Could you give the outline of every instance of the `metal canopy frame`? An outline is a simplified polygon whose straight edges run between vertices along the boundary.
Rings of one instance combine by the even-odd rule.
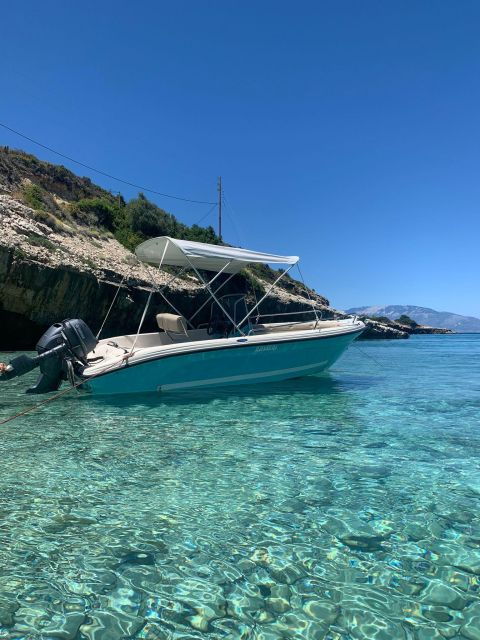
[[[290,264],[287,269],[283,270],[266,291],[264,294],[238,323],[231,316],[218,297],[219,290],[238,272],[229,273],[229,277],[213,290],[212,286],[219,276],[226,271],[234,260],[228,260],[220,270],[209,280],[205,278],[186,253],[184,253],[188,266],[184,266],[178,274],[176,274],[171,278],[157,291],[165,301],[178,315],[182,315],[176,307],[171,303],[163,292],[171,282],[181,275],[189,266],[202,284],[204,289],[208,292],[209,296],[195,312],[187,320],[188,325],[193,328],[192,321],[205,306],[211,301],[217,304],[222,312],[240,334],[245,336],[246,334],[242,326],[253,314],[258,309],[260,305],[270,294],[281,279],[288,274],[293,267],[297,266],[299,270],[300,276],[305,287],[309,301],[314,303],[306,286],[297,261]],[[145,308],[142,315],[132,349],[134,347],[139,335],[142,326],[154,291],[152,290],[149,294]],[[164,248],[162,257],[158,265],[159,271],[162,266],[164,257],[171,240],[168,238]],[[296,314],[307,313],[314,313],[316,318],[315,327],[319,320],[317,310],[314,306],[312,311],[292,312]]]
[[[224,266],[209,280],[205,279],[199,269],[194,265],[189,256],[185,253],[185,257],[190,267],[196,275],[209,295],[207,299],[190,317],[187,321],[191,328],[194,326],[190,323],[206,305],[212,300],[216,303],[224,315],[241,335],[246,335],[242,326],[252,315],[262,302],[271,292],[277,284],[299,261],[292,264],[278,276],[259,301],[249,311],[243,319],[238,323],[231,316],[219,299],[218,294],[221,288],[237,273],[230,273],[228,278],[213,290],[212,286],[219,276],[226,271],[233,261],[233,259],[226,262]],[[177,274],[174,278],[170,279],[158,292],[167,303],[175,310],[177,314],[181,315],[168,299],[163,292],[170,282],[180,274]],[[137,333],[137,338],[143,323],[151,298],[153,292],[151,292],[148,298]],[[171,241],[168,239],[164,249],[163,254],[158,267],[160,269],[162,265],[164,256]],[[181,273],[187,268],[183,267]]]
[[[179,315],[183,315],[163,293],[165,289],[189,267],[193,270],[207,292],[209,296],[202,304],[186,321],[190,327],[194,329],[192,321],[205,306],[212,300],[216,303],[225,316],[240,334],[246,336],[242,326],[253,314],[259,307],[262,302],[267,298],[278,283],[296,265],[309,300],[312,304],[312,310],[286,313],[282,314],[266,314],[270,315],[289,315],[309,313],[314,313],[316,318],[315,327],[316,327],[322,315],[320,310],[320,317],[303,279],[298,263],[299,259],[292,263],[284,263],[290,266],[281,272],[258,302],[255,297],[256,303],[238,323],[231,316],[217,296],[221,288],[227,284],[238,271],[230,272],[228,278],[213,290],[212,285],[222,273],[226,271],[235,258],[226,261],[222,268],[209,280],[205,279],[197,267],[193,264],[188,255],[184,253],[188,265],[183,266],[178,273],[172,275],[165,284],[155,291],[155,287],[150,290],[130,351],[124,358],[130,357],[133,353],[154,292],[158,293],[173,310]],[[97,336],[99,336],[113,307],[125,277],[124,276],[118,287],[117,291],[111,304]],[[172,240],[168,237],[157,268],[161,270],[168,247]],[[257,312],[257,320],[261,317]]]
[[[213,300],[214,300],[225,315],[230,321],[237,330],[243,335],[245,334],[240,327],[230,315],[225,308],[218,299],[216,295],[220,287],[218,287],[216,291],[211,290],[211,285],[222,272],[229,266],[232,261],[227,262],[224,266],[210,281],[206,282],[199,271],[193,264],[190,260],[188,256],[186,255],[187,260],[198,277],[201,281]]]

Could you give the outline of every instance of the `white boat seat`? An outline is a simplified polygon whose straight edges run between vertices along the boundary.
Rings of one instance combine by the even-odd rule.
[[[186,321],[183,316],[169,313],[161,313],[156,315],[156,319],[159,329],[166,332],[179,333],[187,335],[187,330]]]

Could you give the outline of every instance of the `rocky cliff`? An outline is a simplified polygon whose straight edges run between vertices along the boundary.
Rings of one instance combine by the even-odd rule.
[[[384,317],[392,320],[401,316],[406,315],[421,325],[427,327],[435,327],[441,329],[449,329],[455,332],[462,333],[476,333],[480,332],[480,318],[465,316],[450,312],[438,311],[430,308],[411,305],[376,305],[374,306],[355,307],[347,310],[346,313],[354,313],[371,317]]]
[[[152,287],[156,290],[143,330],[155,330],[154,317],[157,312],[170,310],[160,292],[163,286],[165,295],[182,314],[188,317],[208,298],[197,277],[186,274],[171,281],[175,273],[159,271],[138,262],[129,248],[149,235],[169,235],[210,242],[219,242],[212,228],[188,227],[143,197],[129,203],[63,167],[44,162],[29,154],[0,146],[0,350],[31,349],[44,331],[54,322],[69,317],[82,317],[97,332],[120,285],[119,293],[102,336],[136,331],[148,293]],[[261,313],[282,313],[309,309],[313,303],[322,309],[323,317],[345,317],[342,313],[331,308],[327,299],[311,290],[307,293],[302,284],[287,276],[262,304]],[[251,303],[262,294],[278,273],[265,266],[246,270],[232,279],[222,291],[226,293],[249,291]],[[407,338],[409,334],[404,327],[366,319],[367,328],[363,338]],[[210,310],[207,304],[197,322],[207,322]]]
[[[382,322],[370,317],[358,315],[366,325],[366,329],[360,339],[407,339],[410,335],[421,334],[450,334],[454,333],[451,329],[436,328],[422,325],[412,326],[395,321]]]
[[[451,334],[455,332],[450,329],[432,327],[418,324],[414,322],[410,324],[396,320],[392,320],[386,317],[379,317],[379,318],[358,314],[358,316],[366,324],[367,328],[363,334],[361,339],[394,338],[400,338],[404,339],[416,334]]]
[[[123,246],[110,234],[93,234],[89,228],[67,228],[54,230],[36,215],[36,211],[7,194],[1,194],[0,199],[0,324],[0,349],[31,349],[44,330],[54,322],[67,317],[82,317],[94,331],[98,330],[120,284],[121,289],[105,329],[105,335],[136,331],[149,290],[165,288],[164,292],[179,311],[188,317],[208,297],[196,277],[185,275],[168,284],[175,274],[162,272],[138,262],[132,253]],[[311,304],[300,284],[292,280],[287,280],[284,288],[277,288],[273,296],[262,304],[262,313],[276,313],[307,309]],[[269,284],[261,275],[246,273],[235,276],[225,288],[225,293],[242,291],[253,282],[260,292]],[[155,330],[154,316],[157,312],[170,310],[159,292],[152,298],[151,311],[145,320],[144,330]],[[326,315],[331,315],[327,300],[314,292],[310,292],[317,305],[324,307]],[[198,322],[208,320],[209,308],[208,304]]]
[[[373,319],[359,316],[367,327],[359,339],[365,340],[376,339],[408,339],[410,334],[404,330],[404,327],[395,323],[389,324],[384,324]]]

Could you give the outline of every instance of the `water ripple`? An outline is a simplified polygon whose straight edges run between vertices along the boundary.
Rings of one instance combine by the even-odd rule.
[[[480,336],[420,336],[406,342],[367,343],[361,347],[383,365],[380,370],[353,348],[330,374],[282,383],[177,394],[103,399],[72,395],[4,426],[1,443],[0,514],[0,638],[37,640],[216,639],[434,640],[443,638],[480,640],[480,525],[479,422]],[[24,396],[25,379],[1,387],[0,416],[6,416],[29,405],[33,398]]]

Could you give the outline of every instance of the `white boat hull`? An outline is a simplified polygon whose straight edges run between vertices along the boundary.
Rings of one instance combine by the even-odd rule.
[[[86,377],[88,389],[96,394],[117,394],[159,392],[284,380],[318,373],[328,368],[339,358],[349,345],[363,331],[363,323],[348,329],[328,332],[313,330],[296,333],[279,333],[274,335],[212,340],[168,346],[158,350],[150,349],[112,366],[94,367]]]

